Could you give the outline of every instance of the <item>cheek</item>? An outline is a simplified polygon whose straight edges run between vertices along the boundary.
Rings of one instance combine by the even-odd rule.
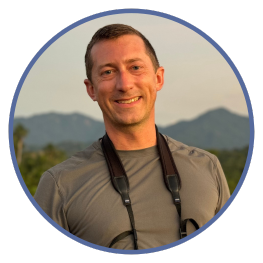
[[[115,80],[111,79],[113,80],[104,80],[100,81],[99,85],[98,85],[100,93],[103,94],[107,95],[108,94],[112,94],[114,92],[115,84]]]
[[[146,84],[146,88],[147,86],[146,92],[150,94],[148,95],[152,98],[155,98],[157,93],[156,86],[155,82],[151,79],[151,81],[148,81]]]
[[[97,98],[99,105],[107,104],[109,100],[112,96],[112,91],[109,85],[105,85],[105,82],[104,84],[103,82],[104,85],[100,85],[97,92]]]

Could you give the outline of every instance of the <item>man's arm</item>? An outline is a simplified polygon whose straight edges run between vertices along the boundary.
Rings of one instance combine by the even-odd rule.
[[[69,231],[69,229],[66,218],[64,208],[64,201],[62,193],[56,181],[52,174],[47,171],[42,175],[36,192],[34,198],[39,205],[48,216],[54,221],[68,231]]]
[[[217,207],[215,213],[218,213],[221,208],[223,207],[226,202],[230,197],[230,193],[227,181],[221,165],[218,159],[216,157],[216,164],[215,171],[218,185],[219,189],[218,188],[219,194],[219,195]]]

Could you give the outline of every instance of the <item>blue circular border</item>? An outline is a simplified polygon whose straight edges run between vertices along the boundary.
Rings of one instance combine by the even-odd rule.
[[[128,254],[142,254],[160,251],[179,245],[185,242],[199,234],[205,230],[217,220],[225,211],[233,201],[240,189],[245,179],[251,161],[254,142],[254,124],[252,107],[247,90],[242,78],[237,69],[229,57],[219,45],[207,35],[199,29],[187,22],[171,15],[155,11],[140,9],[120,9],[116,10],[106,11],[85,18],[78,21],[67,27],[58,33],[41,48],[28,65],[21,78],[16,89],[10,111],[9,126],[9,142],[11,155],[14,167],[20,183],[23,189],[31,202],[43,217],[56,228],[67,236],[80,243],[87,246],[100,250],[113,253]],[[82,24],[95,19],[109,15],[122,14],[124,13],[135,13],[152,15],[162,17],[179,23],[191,29],[200,35],[213,45],[216,48],[229,64],[236,76],[240,84],[244,94],[247,105],[249,116],[250,134],[248,155],[244,169],[238,184],[233,193],[222,209],[211,220],[198,230],[181,240],[179,240],[170,244],[155,248],[140,250],[126,250],[106,248],[86,241],[68,232],[56,223],[44,212],[31,195],[23,179],[18,166],[15,154],[13,140],[13,124],[15,108],[20,91],[29,72],[35,63],[45,50],[54,42],[63,35],[74,28]]]

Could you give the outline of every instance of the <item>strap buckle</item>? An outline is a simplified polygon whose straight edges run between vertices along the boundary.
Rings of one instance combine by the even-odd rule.
[[[130,205],[131,204],[131,200],[129,199],[124,199],[124,204],[126,205]]]
[[[181,203],[180,198],[174,198],[175,205],[176,204],[180,204]]]

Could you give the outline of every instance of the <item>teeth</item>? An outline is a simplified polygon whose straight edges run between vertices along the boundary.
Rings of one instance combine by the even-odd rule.
[[[119,102],[117,103],[124,104],[128,104],[136,101],[141,97],[137,97],[129,100],[125,100],[121,101],[122,100],[116,102]]]

